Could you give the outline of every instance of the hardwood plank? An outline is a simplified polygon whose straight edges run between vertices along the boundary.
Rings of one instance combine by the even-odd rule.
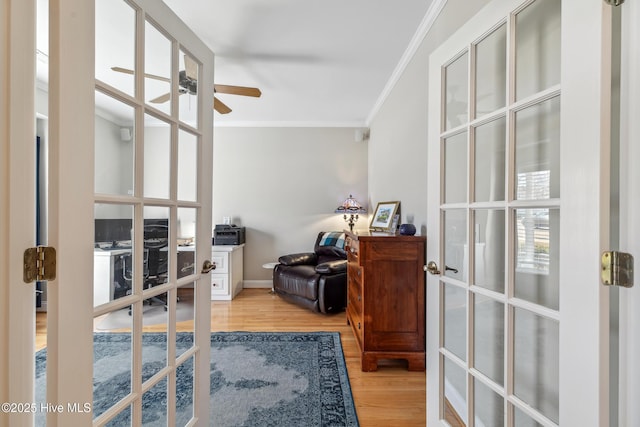
[[[355,338],[346,321],[346,316],[344,312],[331,315],[318,314],[284,301],[278,296],[269,294],[267,289],[245,289],[232,301],[212,301],[211,331],[290,332],[335,331],[340,333],[352,391],[361,427],[386,427],[390,426],[417,427],[426,426],[426,377],[424,372],[408,372],[406,362],[399,360],[381,360],[376,372],[361,372],[360,358]],[[44,347],[46,342],[46,313],[38,313],[36,325],[36,345],[40,348]],[[178,330],[192,330],[193,323],[189,321],[178,324]],[[158,330],[156,327],[147,330]]]

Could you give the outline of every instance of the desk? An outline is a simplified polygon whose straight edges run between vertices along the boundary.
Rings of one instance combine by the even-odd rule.
[[[118,248],[110,249],[94,249],[94,307],[108,302],[115,299],[116,290],[124,286],[124,278],[122,275],[122,267],[116,264],[121,255],[131,255],[131,249],[124,249]]]
[[[243,288],[243,250],[244,244],[239,245],[222,245],[212,246],[211,260],[218,266],[211,272],[211,300],[232,300]],[[131,255],[131,249],[115,248],[96,249],[94,251],[94,307],[126,295],[126,288],[119,259],[121,255]],[[194,255],[195,246],[180,246],[177,250],[177,266],[169,268],[177,268],[177,279],[193,274],[195,270]],[[167,251],[164,247],[161,251]]]
[[[94,307],[108,302],[126,295],[129,290],[129,286],[124,282],[124,278],[120,261],[120,257],[124,255],[131,255],[131,248],[108,248],[94,249],[94,273],[93,277],[94,291]],[[193,273],[194,257],[193,247],[178,247],[177,259],[179,268],[176,276],[180,278]],[[167,252],[165,247],[159,250]]]
[[[231,301],[243,288],[243,250],[244,244],[238,245],[216,245],[212,246],[211,262],[217,267],[211,273],[211,300],[224,300]]]

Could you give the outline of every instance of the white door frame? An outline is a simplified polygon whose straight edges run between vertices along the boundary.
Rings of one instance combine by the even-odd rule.
[[[0,257],[0,321],[0,340],[4,349],[0,354],[0,402],[5,403],[31,402],[33,394],[35,326],[35,284],[24,284],[22,277],[22,255],[25,249],[35,244],[35,70],[35,56],[24,52],[35,52],[35,0],[0,0],[0,45],[4,47],[0,51],[0,155]],[[32,414],[27,413],[7,413],[3,410],[0,414],[0,426],[31,425]]]
[[[574,160],[562,163],[562,176],[571,178],[561,180],[562,212],[570,214],[561,215],[560,280],[561,321],[560,334],[560,377],[561,425],[609,426],[609,290],[600,283],[600,254],[610,248],[609,225],[610,221],[611,89],[611,7],[598,0],[563,0],[562,21],[562,61],[561,158]]]
[[[620,160],[620,250],[635,255],[637,265],[640,258],[640,242],[637,238],[640,234],[640,167],[640,147],[637,143],[640,139],[640,123],[637,119],[640,115],[640,49],[640,29],[637,24],[640,20],[640,4],[636,1],[627,1],[621,7],[622,18],[621,99]],[[640,425],[640,406],[636,404],[640,399],[640,367],[637,362],[640,355],[640,336],[637,329],[640,324],[640,286],[636,275],[636,285],[631,289],[620,289],[620,402],[619,425],[624,426]]]
[[[92,242],[85,237],[93,234],[93,164],[85,161],[94,157],[94,90],[93,86],[94,66],[94,3],[81,0],[50,0],[49,13],[49,162],[48,244],[57,249],[57,278],[47,284],[47,386],[46,401],[52,404],[91,403],[93,370],[92,359],[93,312],[92,307],[93,294],[91,285],[93,275]],[[65,411],[47,413],[47,425],[91,424],[92,413],[76,413]]]

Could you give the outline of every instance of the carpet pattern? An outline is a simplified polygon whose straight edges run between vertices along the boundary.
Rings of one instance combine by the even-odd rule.
[[[339,334],[331,332],[299,333],[269,333],[224,332],[211,334],[211,365],[210,410],[211,426],[262,426],[293,427],[358,426]],[[94,338],[94,417],[129,393],[131,349],[130,334],[95,333]],[[149,378],[166,365],[166,335],[162,333],[144,333],[143,338],[143,379]],[[192,415],[193,365],[190,359],[177,369],[177,425],[185,425]],[[166,425],[166,381],[163,380],[143,395],[143,426]],[[36,353],[36,399],[43,399],[45,365],[46,349]],[[176,346],[178,355],[191,346],[193,338],[191,333],[178,333]],[[130,425],[130,411],[124,411],[108,424],[113,426]]]

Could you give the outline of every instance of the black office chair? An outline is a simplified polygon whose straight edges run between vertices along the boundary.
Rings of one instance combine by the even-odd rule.
[[[168,226],[157,224],[149,224],[144,226],[144,243],[145,252],[148,252],[148,274],[145,278],[144,289],[146,289],[166,283],[168,280]],[[166,293],[163,298],[159,296],[152,297],[148,300],[150,303],[155,302],[162,304],[167,311]]]
[[[144,239],[143,244],[144,248],[143,269],[143,290],[166,283],[168,280],[168,227],[164,225],[151,224],[144,227]],[[132,254],[129,252],[119,256],[121,264],[120,268],[122,272],[122,277],[123,283],[116,282],[116,293],[122,296],[131,294],[133,274],[132,261]],[[163,305],[165,310],[168,310],[166,293],[164,299],[160,296],[155,296],[145,300],[150,304],[154,302]],[[131,314],[131,306],[128,313]]]

